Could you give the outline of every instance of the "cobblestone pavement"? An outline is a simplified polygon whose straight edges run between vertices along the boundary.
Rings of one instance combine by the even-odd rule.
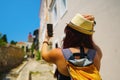
[[[52,69],[53,71],[53,67],[52,64],[48,64],[48,63],[42,60],[38,61],[37,61],[33,59],[29,59],[27,63],[20,72],[16,78],[12,77],[14,78],[8,78],[8,77],[5,79],[3,80],[56,80],[53,76]]]

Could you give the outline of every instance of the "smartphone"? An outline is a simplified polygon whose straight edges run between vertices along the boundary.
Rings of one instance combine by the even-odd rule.
[[[49,37],[52,37],[53,35],[53,24],[47,24],[47,32]]]

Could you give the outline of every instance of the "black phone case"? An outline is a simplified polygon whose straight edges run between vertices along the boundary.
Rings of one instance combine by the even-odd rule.
[[[53,25],[51,24],[47,24],[47,28],[48,36],[51,37],[53,36]]]

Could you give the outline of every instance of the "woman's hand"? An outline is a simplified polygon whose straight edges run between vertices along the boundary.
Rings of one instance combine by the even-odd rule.
[[[92,15],[87,14],[82,16],[88,20],[93,21],[95,20],[95,17]]]

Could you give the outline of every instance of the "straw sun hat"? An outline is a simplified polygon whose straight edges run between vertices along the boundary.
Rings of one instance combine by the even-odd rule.
[[[68,26],[80,32],[86,34],[91,35],[96,31],[93,30],[94,26],[94,22],[95,22],[93,17],[93,19],[91,18],[93,20],[90,20],[86,18],[85,19],[85,15],[82,15],[78,13],[79,14],[76,14],[70,22],[70,23],[67,24]],[[92,16],[91,15],[91,17],[92,17]]]

